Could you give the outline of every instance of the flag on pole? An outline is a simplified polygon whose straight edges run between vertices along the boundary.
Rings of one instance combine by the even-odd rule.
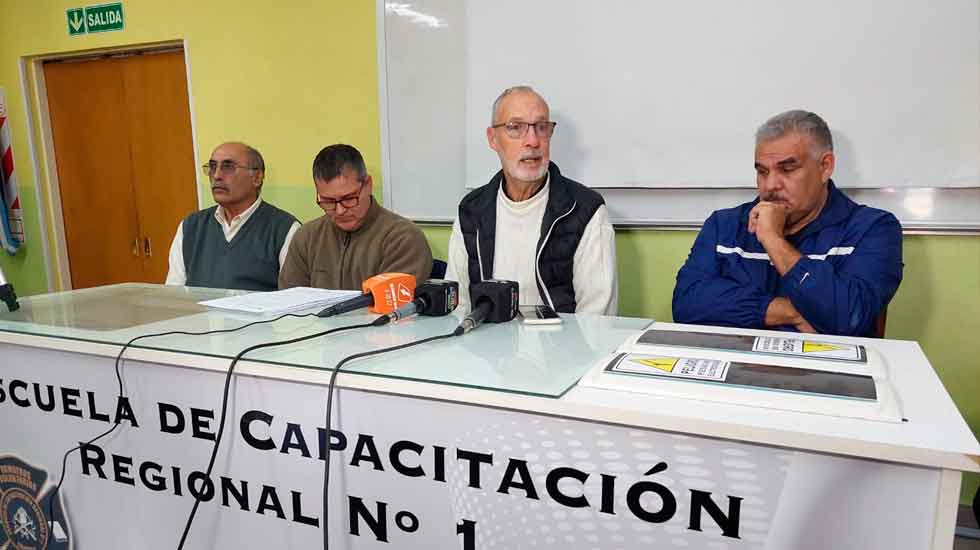
[[[0,217],[0,246],[10,254],[15,254],[24,242],[24,229],[23,218],[14,169],[11,141],[11,136],[5,90],[0,86],[0,150],[2,170],[0,170]]]

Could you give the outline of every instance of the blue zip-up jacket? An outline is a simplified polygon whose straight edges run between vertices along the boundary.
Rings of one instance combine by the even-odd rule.
[[[786,238],[803,256],[785,276],[780,276],[769,260],[768,254],[755,235],[748,232],[748,215],[759,199],[733,208],[716,211],[707,219],[694,244],[685,265],[679,270],[673,296],[674,322],[755,328],[763,328],[767,306],[776,297],[787,297],[799,312],[819,333],[859,336],[871,335],[877,318],[893,297],[902,279],[902,236],[899,221],[889,212],[854,203],[829,180],[827,202],[818,217],[797,233]],[[779,330],[796,330],[791,326],[783,326]]]

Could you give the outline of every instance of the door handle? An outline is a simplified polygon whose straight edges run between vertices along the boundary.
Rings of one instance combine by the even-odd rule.
[[[144,239],[144,255],[147,257],[152,257],[151,240],[147,237],[145,238]]]
[[[132,253],[133,255],[138,257],[140,254],[140,248],[139,239],[134,239],[132,243]]]

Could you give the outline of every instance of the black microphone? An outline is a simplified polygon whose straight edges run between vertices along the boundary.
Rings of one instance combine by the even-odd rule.
[[[363,295],[326,307],[317,314],[318,317],[329,317],[366,307],[370,307],[371,312],[385,314],[392,312],[400,305],[404,305],[413,299],[416,280],[413,275],[393,272],[376,275],[365,280],[362,284]]]
[[[470,295],[473,308],[456,329],[453,333],[460,335],[467,333],[484,322],[497,323],[506,322],[515,318],[518,310],[519,294],[519,284],[514,281],[490,279],[470,285]]]
[[[368,292],[357,297],[346,300],[330,306],[326,307],[316,314],[319,317],[328,317],[372,306],[374,303],[374,296]]]
[[[410,303],[400,307],[388,315],[389,321],[396,321],[415,314],[427,316],[444,316],[455,310],[458,304],[458,293],[459,287],[458,282],[438,279],[430,279],[415,289],[415,297]]]
[[[7,281],[3,272],[2,267],[0,267],[0,298],[7,306],[8,310],[12,312],[18,310],[20,306],[17,300],[17,297],[12,284]]]

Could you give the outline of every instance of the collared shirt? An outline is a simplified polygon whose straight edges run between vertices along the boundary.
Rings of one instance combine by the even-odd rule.
[[[184,285],[186,281],[186,269],[183,256],[183,221],[178,226],[169,253],[169,269],[165,284],[170,285]],[[261,204],[263,199],[259,198],[247,209],[229,222],[226,218],[225,209],[220,205],[216,208],[214,216],[222,230],[227,242],[231,242],[235,236]],[[280,266],[284,264],[291,240],[300,226],[299,222],[294,222],[286,236],[284,243],[279,252],[279,262]]]

